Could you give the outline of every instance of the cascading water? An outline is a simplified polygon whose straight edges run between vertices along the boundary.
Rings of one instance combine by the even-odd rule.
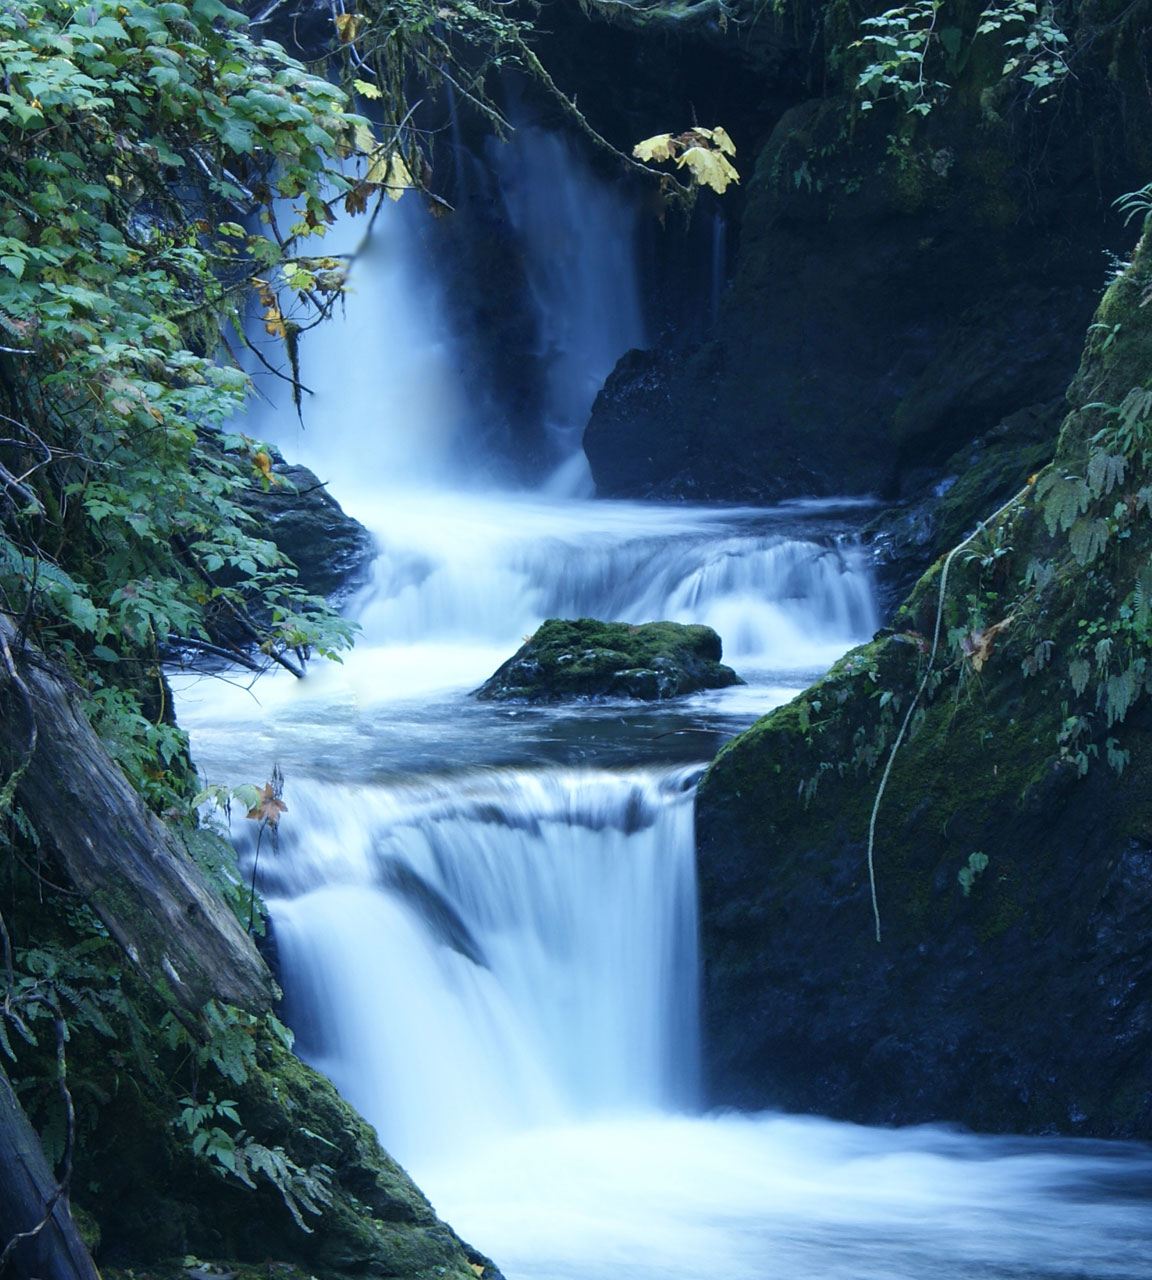
[[[344,666],[315,671],[304,684],[269,676],[254,691],[188,678],[179,683],[180,715],[210,781],[247,782],[279,760],[288,780],[278,856],[262,855],[261,876],[278,943],[289,1018],[302,1054],[331,1074],[457,1229],[500,1262],[510,1280],[951,1280],[1146,1276],[1152,1226],[1138,1194],[1152,1188],[1152,1162],[1144,1149],[973,1137],[937,1129],[889,1132],[781,1116],[699,1115],[692,792],[700,768],[728,735],[802,686],[877,624],[866,562],[850,538],[851,510],[813,504],[759,512],[584,501],[464,489],[452,468],[468,417],[454,388],[452,348],[426,286],[411,295],[409,227],[395,217],[358,273],[347,317],[305,351],[304,381],[318,390],[303,437],[282,407],[252,428],[309,457],[381,547],[373,578],[351,606],[364,634]],[[710,622],[748,685],[659,707],[612,702],[551,709],[475,703],[467,694],[548,615]],[[517,162],[526,188],[542,181],[550,144],[538,137]],[[617,267],[583,263],[584,287],[620,274]],[[540,287],[545,313],[564,302]],[[549,253],[526,230],[526,253]]]
[[[538,353],[546,364],[544,409],[560,465],[551,488],[560,493],[591,493],[591,479],[579,443],[594,397],[622,353],[644,344],[644,326],[634,250],[636,213],[610,188],[593,180],[582,160],[563,136],[528,126],[517,131],[511,145],[492,144],[491,153],[508,213],[521,241],[538,319]]]

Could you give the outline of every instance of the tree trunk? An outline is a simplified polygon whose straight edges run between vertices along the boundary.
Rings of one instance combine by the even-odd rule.
[[[98,1272],[70,1214],[65,1195],[52,1202],[59,1189],[37,1137],[16,1098],[6,1074],[0,1066],[0,1197],[0,1255],[18,1234],[31,1233],[27,1238],[14,1242],[3,1273],[7,1277],[35,1277],[39,1280],[100,1280]]]
[[[0,665],[0,755],[19,776],[16,797],[43,840],[128,955],[160,990],[195,1012],[211,997],[260,1013],[271,1008],[272,978],[244,929],[208,883],[175,835],[146,807],[104,747],[61,680],[40,664],[33,649],[17,655],[14,627],[0,615],[0,635],[6,658]]]

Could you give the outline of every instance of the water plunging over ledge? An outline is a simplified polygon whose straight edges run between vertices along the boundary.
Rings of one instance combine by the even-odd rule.
[[[468,487],[451,462],[467,413],[453,390],[450,342],[427,301],[409,326],[394,323],[407,298],[405,234],[397,219],[365,266],[347,321],[304,355],[304,381],[321,389],[307,445],[337,494],[375,532],[380,552],[372,580],[349,606],[365,632],[344,666],[316,670],[302,685],[279,673],[253,689],[179,677],[179,713],[210,782],[262,782],[275,760],[288,777],[279,854],[260,863],[280,953],[287,1014],[303,1056],[330,1074],[459,1232],[497,1260],[511,1280],[1072,1280],[1138,1280],[1152,1251],[1152,1158],[1145,1147],[980,1137],[934,1128],[887,1132],[801,1117],[701,1114],[692,798],[698,772],[727,737],[802,687],[877,626],[867,561],[851,538],[854,509],[814,503],[759,511],[583,501]],[[547,709],[476,703],[468,695],[546,615],[709,622],[748,685],[656,707],[616,701]],[[373,379],[372,345],[387,342],[402,382],[421,369],[419,398],[386,394]],[[392,317],[386,335],[364,317]]]

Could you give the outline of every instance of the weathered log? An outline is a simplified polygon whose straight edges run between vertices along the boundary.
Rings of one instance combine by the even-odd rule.
[[[51,673],[32,650],[18,651],[11,622],[0,615],[0,639],[9,653],[0,664],[0,749],[14,772],[21,768],[16,797],[73,882],[135,964],[143,970],[153,984],[193,1011],[212,997],[254,1011],[266,1011],[272,1003],[272,978],[245,930],[214,891],[177,837],[147,808],[103,746],[61,678]],[[37,734],[32,735],[29,718],[33,716]]]
[[[10,1246],[4,1274],[11,1276],[34,1276],[42,1280],[100,1280],[96,1268],[70,1214],[66,1197],[61,1194],[37,1137],[16,1098],[6,1074],[0,1066],[0,1200],[0,1254]]]

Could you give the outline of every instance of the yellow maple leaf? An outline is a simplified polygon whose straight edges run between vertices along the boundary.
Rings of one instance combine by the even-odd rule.
[[[372,100],[382,99],[383,95],[382,90],[375,84],[358,79],[354,79],[353,83],[353,87],[356,92],[365,98]]]
[[[721,152],[698,146],[694,146],[687,149],[676,161],[679,167],[687,166],[695,179],[703,185],[707,185],[718,193],[723,193],[731,182],[739,182],[739,174]]]
[[[355,40],[363,20],[362,15],[341,13],[334,16],[333,20],[341,43],[349,43]]]
[[[357,151],[366,155],[372,155],[378,144],[372,129],[367,123],[357,122],[353,127],[353,143]]]
[[[664,161],[673,159],[676,153],[676,144],[671,134],[661,134],[644,140],[635,145],[632,152],[633,156],[642,161]]]
[[[365,177],[366,182],[385,187],[390,200],[398,200],[405,190],[414,187],[412,176],[402,156],[397,153],[386,154],[383,148],[379,148],[375,153]]]
[[[266,308],[264,312],[264,323],[265,331],[269,336],[283,338],[285,334],[285,325],[283,316],[276,302],[272,301]]]
[[[728,155],[736,155],[736,149],[735,145],[725,130],[722,127],[718,126],[709,131],[712,140],[715,146],[721,151]]]
[[[404,190],[412,188],[414,184],[413,180],[406,164],[402,157],[397,154],[392,157],[387,180],[385,184],[389,198],[395,201],[399,199]]]

